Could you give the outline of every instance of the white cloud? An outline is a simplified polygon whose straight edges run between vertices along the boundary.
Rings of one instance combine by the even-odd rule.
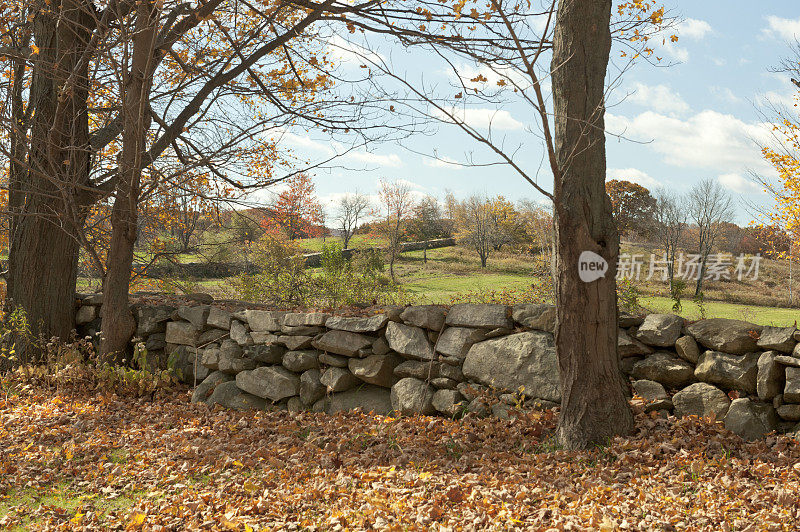
[[[708,88],[712,94],[721,100],[730,103],[737,103],[741,102],[741,98],[737,97],[730,88],[726,87],[712,86]]]
[[[485,108],[472,108],[452,107],[446,110],[451,115],[458,121],[466,123],[467,125],[476,129],[511,130],[519,130],[524,128],[524,124],[514,119],[508,111]],[[452,121],[447,114],[434,108],[433,115],[445,121]]]
[[[764,188],[758,184],[735,173],[730,173],[718,176],[718,182],[724,187],[731,191],[742,194],[764,194]]]
[[[374,166],[387,167],[398,167],[402,166],[402,159],[396,154],[380,154],[369,151],[363,148],[358,148],[350,149],[338,142],[324,143],[313,139],[306,135],[298,135],[290,132],[286,132],[281,135],[281,140],[293,145],[304,148],[306,152],[311,151],[316,151],[322,154],[326,158],[330,158],[337,157],[338,161],[347,161],[361,163]]]
[[[676,91],[664,85],[657,85],[653,86],[636,82],[632,88],[632,92],[627,100],[642,106],[651,108],[658,112],[667,113],[676,113],[681,114],[687,112],[690,108],[689,106]]]
[[[607,169],[607,181],[613,179],[629,181],[643,186],[647,188],[651,188],[660,187],[661,185],[658,181],[646,173],[636,168]]]
[[[362,64],[374,63],[379,64],[385,62],[385,56],[376,51],[370,50],[358,44],[349,41],[337,34],[327,40],[327,50],[329,58],[340,64],[355,63],[355,67]]]
[[[383,167],[397,167],[402,166],[402,161],[397,154],[390,154],[386,155],[369,152],[365,150],[353,150],[341,156],[345,159]]]
[[[653,150],[662,155],[664,162],[677,166],[713,169],[723,172],[741,172],[746,169],[769,171],[769,166],[762,158],[757,143],[767,144],[770,140],[770,127],[765,123],[746,123],[731,115],[709,110],[705,110],[686,119],[671,117],[648,111],[631,119],[611,114],[606,114],[606,128],[612,134],[620,134],[627,138],[642,142],[649,142]]]
[[[678,25],[677,30],[678,37],[684,37],[697,40],[701,40],[708,34],[714,31],[708,22],[702,20],[687,18]]]
[[[764,29],[764,33],[769,36],[777,37],[783,40],[792,41],[800,37],[800,18],[796,19],[788,19],[779,17],[774,15],[766,16],[768,27]]]

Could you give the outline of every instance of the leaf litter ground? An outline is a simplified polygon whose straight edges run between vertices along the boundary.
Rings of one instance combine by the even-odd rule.
[[[706,420],[653,418],[637,411],[636,434],[584,452],[561,451],[551,440],[557,417],[553,411],[521,413],[512,420],[468,418],[457,421],[428,417],[395,418],[354,413],[334,415],[278,412],[234,412],[190,404],[188,392],[175,392],[156,401],[29,387],[0,401],[0,528],[27,530],[506,530],[800,530],[800,443],[781,435],[749,443]]]

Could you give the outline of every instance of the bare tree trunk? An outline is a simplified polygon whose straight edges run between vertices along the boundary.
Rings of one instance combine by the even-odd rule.
[[[617,351],[617,316],[615,282],[616,265],[619,253],[619,236],[613,220],[611,204],[605,191],[604,85],[610,50],[610,20],[611,0],[561,0],[558,8],[551,70],[555,112],[555,148],[560,176],[556,175],[554,190],[555,203],[557,320],[556,341],[563,397],[558,432],[560,443],[570,449],[584,448],[593,443],[603,443],[613,436],[630,432],[634,420],[624,393]],[[582,251],[594,251],[610,264],[605,276],[587,284],[579,279],[579,257]]]
[[[89,147],[87,100],[88,93],[87,66],[77,67],[89,35],[91,22],[86,5],[80,0],[64,0],[57,9],[39,10],[34,20],[34,39],[39,51],[34,62],[29,103],[33,108],[30,127],[30,146],[25,173],[17,168],[10,184],[10,204],[13,214],[9,262],[8,295],[11,305],[25,311],[34,334],[67,340],[74,325],[74,310],[79,248],[77,233],[82,227],[91,198],[88,193]],[[71,73],[70,87],[64,90]]]
[[[124,127],[118,180],[112,214],[112,233],[107,272],[104,282],[104,297],[102,309],[102,335],[100,351],[105,360],[119,364],[124,358],[136,325],[129,306],[129,294],[134,248],[137,237],[138,217],[138,205],[142,167],[142,161],[150,119],[147,108],[151,85],[149,62],[151,61],[155,39],[154,7],[150,0],[142,0],[137,7],[135,33],[133,37],[133,51],[130,72],[124,73],[122,97]]]

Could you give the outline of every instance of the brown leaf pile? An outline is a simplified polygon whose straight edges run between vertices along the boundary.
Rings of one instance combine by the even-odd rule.
[[[584,452],[559,451],[550,439],[556,420],[552,412],[535,412],[510,420],[468,418],[460,421],[423,417],[395,419],[378,416],[234,412],[190,404],[185,391],[156,402],[69,392],[54,394],[34,387],[0,402],[0,526],[64,530],[418,530],[524,529],[529,530],[798,530],[800,521],[800,443],[782,436],[747,444],[718,425],[696,419],[666,420],[637,415],[637,431],[631,438],[617,438],[607,446]],[[58,493],[71,493],[70,504],[53,504]]]

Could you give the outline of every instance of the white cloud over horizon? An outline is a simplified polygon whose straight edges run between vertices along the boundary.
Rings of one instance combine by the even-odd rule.
[[[438,118],[448,122],[454,122],[447,114],[448,113],[454,117],[456,121],[462,122],[475,129],[488,130],[502,130],[507,131],[520,130],[524,128],[524,124],[514,118],[509,111],[500,109],[451,107],[446,109],[447,113],[434,109],[431,113]]]
[[[682,114],[689,111],[690,107],[686,101],[672,88],[662,84],[656,85],[649,85],[639,82],[635,82],[631,88],[631,92],[626,101],[650,108],[658,112],[665,113]]]
[[[718,176],[717,180],[723,187],[733,192],[741,194],[765,194],[764,188],[755,182],[748,179],[736,173],[731,173],[729,174],[723,174]]]
[[[707,21],[691,18],[687,18],[680,23],[679,23],[676,29],[678,36],[698,40],[702,40],[707,35],[714,32],[711,26]]]
[[[773,15],[766,16],[767,26],[763,31],[764,34],[771,37],[776,37],[786,41],[793,41],[796,39],[800,38],[800,18],[796,19],[783,18]]]
[[[647,174],[647,173],[636,168],[612,168],[607,170],[607,174],[606,181],[614,179],[628,181],[638,184],[647,188],[657,188],[662,185],[654,178]]]

